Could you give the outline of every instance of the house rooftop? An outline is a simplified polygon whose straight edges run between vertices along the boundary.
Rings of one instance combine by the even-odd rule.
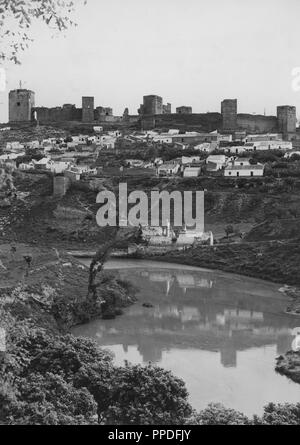
[[[224,169],[227,170],[261,170],[265,169],[263,164],[256,164],[254,165],[250,165],[252,166],[247,165],[239,166],[231,165],[233,166],[228,166]]]

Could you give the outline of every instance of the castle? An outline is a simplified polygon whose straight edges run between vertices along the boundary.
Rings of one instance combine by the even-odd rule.
[[[82,108],[77,108],[72,104],[65,104],[61,107],[48,108],[35,106],[35,92],[25,89],[17,89],[9,92],[9,123],[32,122],[46,123],[74,121],[93,124],[98,122],[107,123],[140,123],[142,130],[149,130],[154,128],[175,127],[180,128],[185,125],[196,126],[203,131],[211,131],[218,130],[228,134],[238,131],[244,131],[252,133],[264,133],[273,132],[282,133],[285,140],[290,140],[294,138],[296,133],[296,107],[288,105],[277,106],[277,116],[270,116],[251,114],[242,114],[237,112],[237,99],[224,99],[221,104],[221,112],[205,113],[193,113],[190,106],[182,106],[177,108],[175,113],[171,113],[171,103],[164,105],[162,97],[155,95],[144,96],[143,102],[138,111],[139,115],[129,115],[127,107],[122,116],[114,116],[112,108],[99,106],[95,108],[94,97],[82,96]]]

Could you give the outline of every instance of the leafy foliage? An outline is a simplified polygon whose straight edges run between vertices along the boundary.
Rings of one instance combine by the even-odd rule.
[[[254,416],[254,423],[261,425],[265,424],[266,425],[300,425],[300,403],[295,405],[291,404],[279,404],[269,403],[264,409],[264,413],[261,419],[260,417]]]
[[[187,401],[188,394],[184,382],[180,379],[173,376],[170,372],[151,365],[144,367],[140,365],[134,366],[127,365],[126,367],[116,369],[114,375],[114,388],[111,398],[111,403],[105,413],[105,419],[106,423],[115,424],[132,424],[163,425],[182,424],[192,411],[191,407]]]
[[[169,372],[154,366],[138,366],[114,367],[111,354],[98,348],[95,343],[87,339],[70,336],[53,336],[40,329],[31,329],[29,327],[18,330],[16,326],[10,334],[10,340],[12,347],[0,369],[0,422],[18,424],[48,424],[52,425],[105,423],[114,424],[181,424],[191,415],[192,410],[187,400],[188,394],[183,381],[175,377]]]
[[[200,425],[246,425],[250,423],[250,420],[243,414],[239,412],[232,409],[225,408],[222,404],[210,404],[207,408],[201,411],[196,415],[192,419],[190,423]]]
[[[74,9],[75,2],[68,0],[0,0],[0,40],[1,44],[0,59],[12,61],[16,63],[20,63],[19,58],[19,53],[27,48],[32,39],[30,36],[29,31],[34,20],[43,22],[54,30],[63,31],[69,27],[75,25],[70,16]]]

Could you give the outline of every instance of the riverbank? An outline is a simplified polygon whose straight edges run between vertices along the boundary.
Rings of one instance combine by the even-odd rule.
[[[3,308],[19,319],[31,318],[37,326],[47,327],[54,331],[67,332],[71,326],[89,321],[94,318],[112,318],[121,313],[122,309],[135,301],[135,290],[126,281],[122,280],[115,274],[104,273],[100,275],[96,287],[96,294],[88,294],[88,288],[89,269],[67,253],[54,248],[50,249],[33,247],[25,244],[1,244],[0,249],[0,298]]]
[[[293,381],[299,384],[300,384],[300,350],[299,352],[289,351],[284,356],[282,355],[277,358],[276,367],[275,369],[278,373],[287,377]]]
[[[148,255],[144,252],[140,252],[130,255],[130,258],[145,259],[156,261],[181,264],[223,271],[261,279],[271,282],[288,285],[283,290],[288,299],[286,311],[289,313],[300,314],[300,243],[280,242],[282,243],[266,243],[256,244],[246,243],[197,247],[188,249],[183,251],[172,251],[157,255]]]

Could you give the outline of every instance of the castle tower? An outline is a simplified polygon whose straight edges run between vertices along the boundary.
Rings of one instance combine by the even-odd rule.
[[[221,111],[223,122],[223,130],[227,131],[234,130],[237,128],[237,99],[226,99],[221,102]]]
[[[278,130],[279,132],[283,133],[284,140],[285,139],[289,139],[289,137],[293,135],[296,131],[296,107],[294,106],[278,106],[277,108]]]
[[[9,122],[13,123],[14,122],[30,122],[32,119],[32,110],[35,106],[35,92],[25,89],[17,89],[9,91]]]
[[[156,115],[163,114],[163,101],[162,97],[155,95],[149,95],[143,97],[143,105],[142,105],[140,110],[142,115]]]
[[[85,122],[93,122],[94,120],[94,97],[82,97],[82,121]]]

